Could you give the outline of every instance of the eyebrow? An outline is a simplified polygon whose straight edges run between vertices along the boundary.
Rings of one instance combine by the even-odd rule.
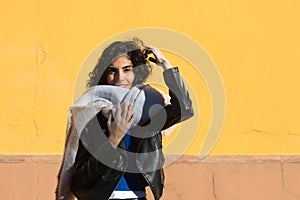
[[[124,69],[129,68],[134,66],[130,64],[128,65],[127,65],[121,68]],[[107,69],[118,69],[112,65],[111,65],[107,67],[109,68]]]

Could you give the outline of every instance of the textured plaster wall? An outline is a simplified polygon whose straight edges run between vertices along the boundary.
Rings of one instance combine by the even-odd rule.
[[[14,0],[2,2],[0,16],[1,25],[0,42],[0,77],[1,91],[0,108],[1,154],[61,154],[63,150],[64,136],[68,108],[72,103],[74,83],[82,62],[95,47],[112,35],[135,28],[148,27],[159,27],[171,29],[182,33],[192,38],[206,49],[218,68],[223,80],[227,99],[227,110],[225,123],[220,139],[211,153],[216,154],[298,154],[300,142],[298,112],[300,108],[299,59],[300,27],[299,15],[300,2],[295,0],[282,1],[272,0],[241,1],[237,0],[221,1],[150,1],[71,1],[43,1],[35,0],[23,1]],[[194,104],[200,107],[195,116],[200,118],[197,135],[190,148],[184,153],[197,155],[209,125],[211,112],[210,97],[203,80],[199,79],[199,85],[195,84],[189,86],[196,91],[199,87],[201,92],[194,95]],[[171,63],[179,66],[187,82],[193,78],[193,74],[186,71],[185,62],[170,55]]]

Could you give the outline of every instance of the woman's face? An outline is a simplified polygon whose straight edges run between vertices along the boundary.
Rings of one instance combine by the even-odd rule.
[[[134,80],[135,76],[133,72],[133,66],[131,60],[126,56],[122,56],[118,58],[108,67],[108,70],[107,81],[109,85],[113,85],[116,86],[130,89],[132,88],[132,84]]]

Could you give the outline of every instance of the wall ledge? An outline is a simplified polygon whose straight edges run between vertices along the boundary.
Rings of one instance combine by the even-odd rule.
[[[202,156],[186,155],[182,156],[174,155],[166,155],[165,158],[167,163],[175,162],[180,163],[197,163],[210,164],[219,163],[271,163],[300,163],[300,155],[214,155]],[[62,155],[10,155],[0,154],[0,163],[32,163],[36,162],[43,163],[43,162],[48,163],[60,163],[62,159]]]

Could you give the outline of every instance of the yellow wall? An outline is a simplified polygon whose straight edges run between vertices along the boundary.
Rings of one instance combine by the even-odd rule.
[[[0,82],[1,86],[0,113],[0,131],[1,135],[0,154],[62,154],[68,107],[72,104],[75,81],[81,65],[90,52],[109,37],[124,31],[145,27],[158,27],[170,29],[180,32],[192,38],[206,50],[218,68],[223,80],[226,93],[226,118],[221,137],[210,154],[300,154],[300,132],[299,114],[300,106],[300,86],[299,81],[300,67],[300,20],[300,2],[296,0],[279,1],[275,0],[187,1],[120,1],[72,1],[68,0],[40,1],[23,1],[12,0],[2,2],[0,16],[1,25],[0,38]],[[196,117],[201,114],[201,121],[196,139],[186,154],[199,154],[199,148],[207,130],[210,112],[209,94],[205,89],[205,84],[200,79],[203,97],[196,95],[193,100],[202,101]],[[194,76],[181,66],[182,75],[190,81]],[[185,63],[171,55],[171,62]],[[190,85],[193,90],[200,89],[193,85]]]

